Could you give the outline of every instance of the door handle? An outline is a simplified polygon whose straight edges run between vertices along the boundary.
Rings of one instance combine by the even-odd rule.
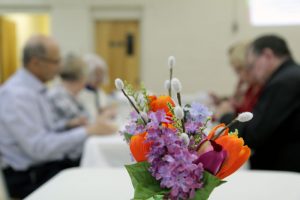
[[[126,37],[126,53],[129,57],[130,56],[134,55],[134,35],[132,33],[128,33]]]

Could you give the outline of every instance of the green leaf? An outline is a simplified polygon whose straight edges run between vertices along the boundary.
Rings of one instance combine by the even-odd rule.
[[[165,194],[168,191],[161,188],[160,187],[160,183],[153,177],[152,176],[148,170],[150,164],[146,162],[141,162],[130,165],[125,166],[130,176],[133,186],[135,190],[134,197],[135,200],[143,200],[148,199],[152,197],[156,200],[161,195]]]
[[[170,191],[165,189],[160,188],[160,183],[156,180],[152,176],[148,170],[150,164],[146,162],[140,162],[135,164],[125,166],[131,178],[133,186],[135,190],[134,196],[134,200],[163,200],[164,194]],[[195,196],[192,200],[207,200],[214,188],[226,182],[219,179],[208,172],[204,172],[203,178],[204,188],[200,189],[195,192]]]
[[[219,179],[215,176],[211,174],[208,172],[204,172],[203,180],[204,186],[205,187],[196,191],[195,196],[193,199],[194,200],[207,200],[214,188],[226,182]]]
[[[138,118],[136,123],[139,125],[144,125],[144,121],[140,118]]]
[[[141,93],[143,94],[145,101],[146,99],[146,105],[145,103],[144,108],[145,112],[148,112],[149,110],[149,101],[147,89],[145,87],[143,83],[141,83]]]
[[[167,191],[160,188],[156,188],[156,186],[152,185],[146,185],[138,184],[138,185],[135,190],[134,197],[135,200],[137,199],[141,199],[146,200],[144,199],[149,199],[150,196],[150,199],[158,200],[162,199],[163,195],[161,194],[165,194]]]
[[[234,129],[236,130],[234,131],[229,132],[230,136],[231,135],[237,134],[238,136],[239,132],[238,129]]]
[[[125,165],[126,168],[131,178],[134,188],[138,187],[137,186],[137,184],[148,185],[156,185],[161,191],[159,184],[159,182],[153,177],[152,176],[148,170],[150,166],[151,165],[147,162],[140,162],[130,165]]]
[[[125,140],[129,143],[129,141],[132,139],[130,138],[134,135],[128,133],[124,133]]]
[[[173,116],[174,114],[174,109],[173,105],[169,102],[167,102],[167,105],[172,114]]]
[[[156,195],[152,197],[147,199],[148,200],[163,200],[164,195]]]
[[[153,196],[153,190],[149,187],[145,187],[141,184],[138,184],[136,188],[135,189],[134,195],[134,199],[148,199],[148,198]]]

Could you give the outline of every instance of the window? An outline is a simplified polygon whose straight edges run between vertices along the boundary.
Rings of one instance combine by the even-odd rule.
[[[250,20],[252,25],[257,26],[277,26],[296,25],[300,25],[300,0],[249,0],[250,12]]]

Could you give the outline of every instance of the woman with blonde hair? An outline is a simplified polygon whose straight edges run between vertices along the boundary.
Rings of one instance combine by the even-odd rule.
[[[239,80],[234,94],[232,99],[232,103],[234,107],[236,113],[248,111],[252,111],[252,110],[256,103],[261,90],[261,86],[257,83],[250,72],[252,70],[248,68],[246,57],[249,46],[250,43],[245,41],[241,41],[236,43],[230,47],[228,53],[230,62],[232,67],[238,75]]]
[[[257,101],[260,94],[261,88],[262,86],[258,83],[255,80],[251,73],[251,68],[248,67],[247,60],[246,58],[250,42],[244,41],[240,41],[235,43],[229,48],[228,53],[229,61],[233,69],[238,77],[238,82],[234,93],[232,97],[228,100],[222,101],[219,105],[216,110],[216,118],[223,122],[227,122],[226,118],[230,115],[230,119],[232,115],[236,115],[239,113],[248,111],[248,113],[252,111]]]

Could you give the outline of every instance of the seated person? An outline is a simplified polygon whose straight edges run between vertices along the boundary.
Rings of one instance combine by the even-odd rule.
[[[254,116],[252,120],[246,123],[237,123],[235,128],[239,130],[240,136],[244,138],[245,142],[252,150],[252,154],[250,160],[251,169],[270,170],[279,170],[300,172],[300,158],[297,154],[300,150],[300,129],[299,125],[300,117],[300,67],[293,59],[292,54],[285,39],[276,35],[264,35],[255,39],[251,44],[247,54],[247,65],[256,81],[264,85],[262,90],[252,111]]]
[[[238,83],[235,90],[234,95],[230,98],[226,98],[220,101],[215,114],[216,118],[222,121],[226,121],[227,115],[236,115],[239,113],[248,111],[251,112],[256,103],[260,93],[261,89],[261,85],[257,82],[255,80],[247,68],[246,55],[249,45],[247,42],[237,42],[229,48],[229,51],[228,51],[230,63],[233,69],[238,77]]]
[[[88,118],[88,114],[84,107],[78,100],[78,95],[82,90],[85,86],[86,80],[86,65],[84,61],[78,56],[70,54],[65,57],[62,62],[60,74],[61,82],[49,91],[48,96],[54,112],[55,120],[56,124],[61,130],[65,130],[79,126],[87,124]]]
[[[108,98],[106,94],[101,88],[102,85],[106,82],[107,82],[108,77],[107,76],[107,65],[106,63],[101,57],[94,54],[89,54],[84,56],[84,61],[86,62],[87,66],[87,76],[86,85],[85,89],[80,92],[79,99],[82,103],[87,111],[90,117],[90,120],[93,121],[97,115],[99,113],[104,109],[109,109],[111,108],[107,107],[109,105]]]
[[[70,155],[75,152],[81,152],[83,143],[89,136],[115,133],[117,128],[111,121],[111,113],[107,112],[103,113],[93,124],[82,126],[61,132],[57,132],[51,107],[47,97],[47,89],[45,84],[56,76],[59,71],[60,55],[59,46],[55,40],[46,36],[38,35],[30,38],[25,45],[23,52],[23,66],[8,80],[0,88],[0,163],[10,196],[13,198],[24,198],[60,171],[69,167],[77,166],[80,154],[77,154],[78,158],[69,159]]]

